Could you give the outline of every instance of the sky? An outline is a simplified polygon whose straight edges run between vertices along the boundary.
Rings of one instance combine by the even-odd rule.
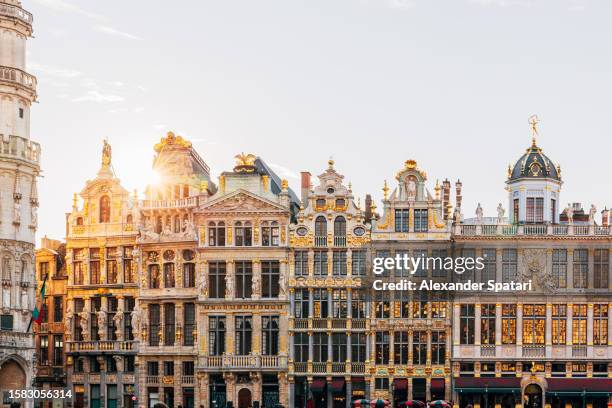
[[[112,144],[114,171],[128,190],[142,190],[150,180],[154,145],[169,129],[189,139],[211,169],[214,177],[234,166],[234,154],[247,151],[263,158],[299,193],[299,171],[321,174],[330,156],[362,201],[367,192],[380,201],[384,179],[395,187],[395,175],[406,159],[415,159],[427,173],[430,192],[437,180],[463,181],[463,216],[472,217],[479,201],[487,216],[496,216],[497,203],[507,204],[505,184],[507,165],[516,161],[532,141],[527,117],[536,113],[540,119],[538,144],[553,161],[561,164],[564,182],[561,203],[582,202],[585,207],[612,207],[612,184],[610,180],[612,67],[612,26],[609,22],[612,2],[604,0],[209,0],[187,1],[129,0],[23,0],[23,7],[34,14],[34,37],[28,41],[28,70],[38,77],[38,103],[32,108],[31,138],[41,143],[43,176],[39,185],[40,205],[38,237],[65,238],[65,213],[71,210],[72,198],[98,171],[103,138]]]

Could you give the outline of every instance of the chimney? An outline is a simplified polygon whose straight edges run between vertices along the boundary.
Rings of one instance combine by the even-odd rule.
[[[448,219],[450,215],[449,213],[450,205],[450,193],[451,185],[449,180],[445,179],[442,184],[442,209],[444,217],[444,221]]]
[[[607,208],[607,207],[602,210],[602,226],[607,227],[609,224],[609,212]]]
[[[368,224],[371,221],[372,217],[372,207],[371,209],[372,202],[372,198],[370,194],[366,194],[365,203],[365,220]]]
[[[462,193],[461,195],[462,188],[462,184],[459,178],[455,184],[456,190],[456,207],[457,209],[461,209],[462,199]]]
[[[308,207],[308,195],[310,190],[311,184],[311,173],[306,171],[303,171],[299,174],[301,174],[301,198],[302,204],[304,208]]]

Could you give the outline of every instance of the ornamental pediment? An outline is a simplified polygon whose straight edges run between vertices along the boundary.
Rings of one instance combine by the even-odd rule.
[[[255,195],[245,190],[238,190],[229,194],[210,201],[201,206],[199,210],[202,212],[267,212],[271,211],[275,212],[282,211],[288,211],[288,209],[278,204],[266,199]]]
[[[93,196],[97,196],[105,194],[117,194],[126,195],[130,193],[127,190],[121,186],[118,179],[104,179],[96,178],[96,179],[87,181],[86,186],[82,189],[80,194],[82,197]]]

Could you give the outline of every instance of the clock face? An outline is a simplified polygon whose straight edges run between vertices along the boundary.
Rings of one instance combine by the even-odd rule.
[[[306,232],[308,231],[306,227],[299,227],[298,229],[297,227],[296,234],[299,236],[304,236],[308,233]]]
[[[353,231],[354,235],[359,236],[363,236],[365,233],[365,228],[363,227],[356,227]]]

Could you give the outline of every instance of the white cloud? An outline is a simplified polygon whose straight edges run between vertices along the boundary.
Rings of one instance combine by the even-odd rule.
[[[389,7],[396,9],[411,9],[415,7],[416,3],[412,0],[387,0]]]
[[[103,94],[95,90],[90,90],[85,95],[72,99],[73,102],[93,102],[102,103],[117,102],[121,102],[125,100],[122,96],[110,94]]]
[[[63,0],[33,0],[44,6],[58,11],[74,13],[78,14],[94,19],[99,20],[103,20],[104,18],[102,15],[92,12],[83,9],[75,5]]]
[[[297,173],[290,169],[281,165],[274,163],[268,163],[270,167],[276,171],[281,178],[286,178],[299,179],[299,177]]]
[[[54,67],[46,65],[41,64],[35,63],[29,63],[28,66],[30,68],[35,72],[46,75],[54,77],[63,78],[73,78],[78,77],[83,74],[77,70]]]
[[[135,35],[122,31],[121,31],[109,26],[97,25],[96,25],[92,28],[96,31],[114,36],[117,36],[133,40],[141,40],[143,39]]]

